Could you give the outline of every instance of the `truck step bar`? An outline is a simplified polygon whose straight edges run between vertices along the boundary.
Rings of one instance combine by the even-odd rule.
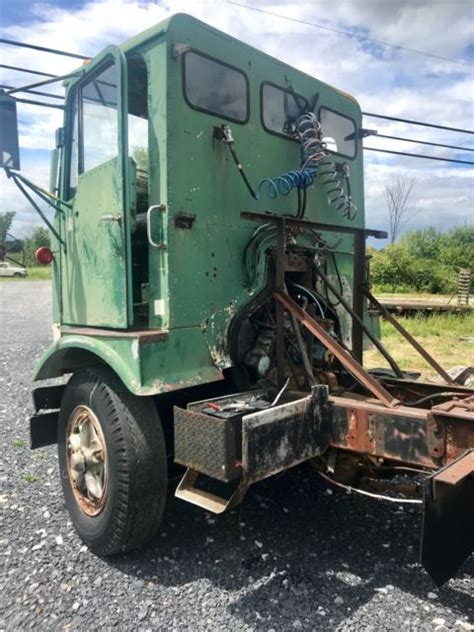
[[[227,499],[210,492],[200,489],[194,486],[200,474],[200,473],[188,467],[176,490],[175,496],[180,499],[200,507],[212,513],[220,514],[237,505],[241,502],[249,486],[241,483],[237,486],[231,496]]]

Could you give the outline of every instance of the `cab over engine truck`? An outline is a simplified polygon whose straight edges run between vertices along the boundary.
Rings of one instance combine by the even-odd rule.
[[[179,14],[119,46],[111,46],[65,78],[64,126],[56,134],[50,192],[40,189],[20,173],[15,97],[7,91],[1,95],[3,168],[49,223],[33,192],[54,208],[51,251],[39,251],[38,260],[53,263],[53,342],[38,365],[35,381],[70,375],[67,383],[35,388],[31,435],[33,449],[57,442],[65,503],[79,535],[97,555],[115,554],[143,545],[157,533],[165,504],[169,462],[185,466],[175,496],[217,514],[240,502],[250,485],[306,461],[336,483],[380,493],[389,478],[403,471],[417,476],[403,487],[403,498],[424,503],[422,562],[438,585],[449,579],[472,550],[474,531],[474,391],[456,382],[397,322],[393,322],[440,374],[440,383],[423,383],[404,373],[379,340],[378,315],[382,308],[370,291],[365,239],[387,235],[365,227],[361,109],[354,98],[190,17]],[[364,342],[375,344],[391,368],[369,371],[362,367]]]

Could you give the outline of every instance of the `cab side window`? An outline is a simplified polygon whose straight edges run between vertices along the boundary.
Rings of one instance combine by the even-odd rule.
[[[355,158],[357,152],[356,135],[356,126],[354,121],[350,118],[323,106],[319,111],[319,118],[322,130],[323,140],[326,144],[329,151],[339,154],[348,158]]]
[[[81,172],[89,170],[112,159],[118,155],[118,92],[116,82],[116,66],[112,63],[97,75],[92,77],[88,83],[83,84],[81,92],[83,155],[83,162]]]
[[[79,175],[118,156],[118,94],[115,63],[110,61],[107,65],[73,88],[69,101],[69,198],[75,194]]]
[[[278,86],[268,82],[264,82],[261,86],[261,118],[264,129],[270,133],[294,139],[293,126],[297,118],[309,108],[307,100],[302,96],[289,89]]]
[[[240,69],[193,50],[186,53],[183,57],[183,86],[185,99],[191,108],[227,119],[239,123],[246,123],[249,116],[249,86],[247,77]]]

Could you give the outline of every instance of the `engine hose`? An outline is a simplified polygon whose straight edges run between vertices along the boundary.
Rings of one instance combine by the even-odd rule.
[[[279,195],[286,196],[294,189],[304,189],[314,183],[315,173],[307,169],[303,170],[286,172],[278,177],[272,178],[268,177],[263,179],[258,183],[256,193],[256,200],[260,199],[263,190],[266,188],[268,197],[274,199]]]
[[[333,161],[327,156],[320,164],[320,169],[319,174],[325,191],[329,199],[330,204],[344,217],[350,220],[354,219],[357,213],[357,208],[352,200],[350,190],[349,176],[347,167],[344,168],[344,175],[347,185],[347,194],[339,176],[337,168]]]
[[[256,193],[256,199],[260,199],[262,191],[266,189],[268,195],[271,199],[275,199],[278,195],[287,196],[292,190],[296,188],[304,191],[313,184],[316,176],[318,164],[328,156],[321,138],[321,127],[314,113],[307,112],[298,117],[296,121],[296,127],[295,134],[301,145],[301,166],[299,170],[294,170],[286,172],[277,177],[268,177],[263,179],[258,183]]]
[[[321,125],[313,112],[306,112],[296,119],[295,134],[301,145],[301,166],[299,170],[288,171],[277,177],[272,178],[268,177],[261,180],[257,186],[255,198],[260,199],[262,192],[266,189],[267,195],[274,200],[278,195],[286,196],[295,188],[305,192],[307,188],[313,184],[318,173],[321,178],[322,184],[332,206],[344,217],[353,220],[357,213],[357,208],[352,200],[350,187],[349,172],[347,165],[342,166],[343,176],[346,182],[347,192],[344,187],[335,164],[330,158],[325,144],[322,139]]]

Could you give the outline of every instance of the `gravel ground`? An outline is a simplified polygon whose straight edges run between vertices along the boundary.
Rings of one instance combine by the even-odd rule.
[[[252,487],[241,507],[222,516],[212,516],[170,496],[164,523],[156,544],[144,550],[116,558],[100,559],[90,553],[75,534],[65,512],[58,477],[55,447],[30,452],[28,445],[28,418],[32,410],[30,393],[32,368],[50,339],[50,290],[48,282],[14,282],[0,284],[1,371],[0,376],[0,428],[3,446],[0,479],[2,575],[0,589],[0,630],[42,629],[79,630],[117,627],[122,630],[385,630],[473,630],[474,595],[473,560],[467,561],[457,578],[438,591],[417,561],[421,515],[418,508],[379,504],[329,487],[305,466]]]

